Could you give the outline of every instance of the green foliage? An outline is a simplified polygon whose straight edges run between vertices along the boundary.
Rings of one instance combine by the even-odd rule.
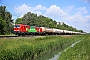
[[[83,33],[83,31],[81,30],[78,31]]]
[[[0,60],[31,60],[36,57],[39,56],[40,56],[51,51],[55,49],[59,48],[63,49],[61,48],[65,48],[69,46],[76,41],[78,41],[76,39],[80,37],[75,38],[77,37],[73,36],[69,36],[67,37],[65,36],[66,37],[55,36],[50,36],[41,38],[36,38],[30,39],[32,38],[29,39],[25,38],[11,39],[13,40],[9,39],[1,39],[0,42]]]
[[[60,55],[59,59],[57,60],[90,60],[90,35],[83,35],[80,40],[82,40],[80,42],[73,47],[72,47],[68,49]]]
[[[2,28],[4,28],[6,24],[5,20],[2,20],[2,17],[0,17],[0,33],[3,34],[4,34],[4,29]]]
[[[22,24],[22,18],[17,18],[15,24]]]
[[[6,11],[6,7],[4,6],[0,6],[0,34],[10,34],[13,28],[12,23],[12,18],[11,20],[12,16],[10,13],[11,12]]]

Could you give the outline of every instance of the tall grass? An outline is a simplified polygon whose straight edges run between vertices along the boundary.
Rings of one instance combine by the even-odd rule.
[[[60,56],[58,60],[90,60],[90,35],[83,35],[83,36],[80,42],[73,47],[68,49],[67,51],[63,52]]]
[[[0,60],[30,60],[34,58],[42,55],[51,51],[55,49],[59,48],[63,49],[61,48],[65,48],[69,46],[80,38],[80,37],[75,36],[67,37],[53,36],[50,36],[46,37],[40,38],[36,38],[28,39],[26,38],[12,39],[13,38],[9,39],[5,38],[7,39],[0,39]]]

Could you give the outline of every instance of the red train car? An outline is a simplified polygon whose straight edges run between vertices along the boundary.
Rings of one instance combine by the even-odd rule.
[[[14,34],[19,35],[23,35],[28,33],[27,30],[27,28],[30,29],[30,26],[29,25],[19,24],[15,24],[14,27]]]

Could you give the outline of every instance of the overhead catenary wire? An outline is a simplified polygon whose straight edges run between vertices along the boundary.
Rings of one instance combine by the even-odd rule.
[[[2,4],[9,7],[10,8],[14,8],[15,6],[4,1],[0,1],[0,4]],[[21,17],[17,15],[19,14],[11,13],[13,16],[19,17]]]

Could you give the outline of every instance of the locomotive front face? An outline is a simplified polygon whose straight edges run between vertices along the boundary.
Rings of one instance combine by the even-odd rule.
[[[13,32],[16,36],[19,32],[20,34],[20,25],[14,25],[14,32]]]
[[[14,27],[14,32],[18,33],[22,33],[26,32],[26,30],[27,26],[22,24],[16,24]]]
[[[14,32],[19,32],[20,30],[20,25],[15,25],[14,28]]]

